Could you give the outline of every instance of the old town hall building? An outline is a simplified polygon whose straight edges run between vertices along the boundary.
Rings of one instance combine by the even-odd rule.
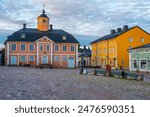
[[[19,65],[23,66],[25,65],[38,66],[42,64],[49,64],[55,66],[53,67],[66,68],[73,68],[77,66],[78,66],[78,48],[79,42],[70,34],[62,30],[57,30],[53,29],[53,25],[49,25],[50,21],[49,17],[45,14],[45,10],[43,9],[42,13],[37,19],[37,29],[33,28],[27,28],[25,23],[24,25],[23,23],[23,28],[18,31],[14,32],[12,35],[8,36],[8,38],[5,42],[5,49],[6,47],[5,55],[6,61],[5,59],[5,64],[8,65]]]

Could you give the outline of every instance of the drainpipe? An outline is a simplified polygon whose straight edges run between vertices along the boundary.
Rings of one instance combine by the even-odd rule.
[[[106,39],[107,43],[107,64],[109,64],[109,46],[108,39]]]

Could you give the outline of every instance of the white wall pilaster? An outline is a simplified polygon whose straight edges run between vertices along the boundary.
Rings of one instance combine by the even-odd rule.
[[[53,43],[51,43],[51,66],[53,63]]]
[[[131,53],[129,53],[129,70],[132,71],[132,64]]]
[[[9,59],[10,55],[10,46],[8,42],[7,44],[7,65],[9,65],[10,57]]]
[[[76,46],[76,67],[78,67],[78,43]]]
[[[37,46],[36,50],[37,48],[37,54],[36,52],[37,56],[37,67],[39,64],[39,45],[37,41]]]

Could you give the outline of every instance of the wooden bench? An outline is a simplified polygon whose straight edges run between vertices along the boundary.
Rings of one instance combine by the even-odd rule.
[[[120,79],[121,74],[122,76],[121,72],[115,71],[111,71],[111,74],[115,76],[115,75],[119,76]]]
[[[134,78],[134,80],[137,80],[139,75],[134,73],[126,73],[126,77],[129,79]]]
[[[24,67],[31,67],[31,64],[24,64]]]
[[[94,75],[101,74],[106,75],[107,72],[103,70],[94,70]]]
[[[38,66],[39,68],[43,69],[44,68],[48,68],[52,69],[54,67],[50,64],[42,64]]]

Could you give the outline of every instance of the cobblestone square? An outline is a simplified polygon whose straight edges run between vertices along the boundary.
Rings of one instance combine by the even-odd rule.
[[[0,99],[3,100],[58,100],[149,100],[150,98],[150,83],[146,82],[130,80],[121,79],[117,78],[110,78],[102,76],[86,75],[80,75],[79,73],[79,69],[44,69],[25,67],[11,67],[3,66],[5,67],[0,67]]]

